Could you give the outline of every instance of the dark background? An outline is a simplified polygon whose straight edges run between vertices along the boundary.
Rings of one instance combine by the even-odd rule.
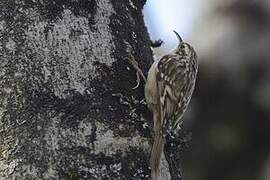
[[[248,180],[270,180],[270,174],[270,61],[270,3],[266,1],[252,1],[238,0],[231,2],[220,2],[210,8],[211,9],[208,13],[203,15],[194,23],[192,32],[187,39],[195,48],[198,54],[200,65],[196,89],[190,106],[188,112],[184,115],[185,123],[185,129],[192,132],[192,140],[188,143],[188,147],[184,149],[183,162],[184,174],[187,180],[239,180],[243,179]],[[156,54],[165,52],[167,50],[161,49]],[[176,22],[181,23],[181,17],[178,17]],[[150,32],[154,30],[149,26]]]

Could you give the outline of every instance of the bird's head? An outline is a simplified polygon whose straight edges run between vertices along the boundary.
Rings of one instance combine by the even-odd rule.
[[[173,31],[176,35],[179,41],[178,45],[176,49],[174,51],[175,54],[178,54],[182,56],[191,56],[194,51],[194,50],[188,43],[184,42],[179,34],[175,31]]]

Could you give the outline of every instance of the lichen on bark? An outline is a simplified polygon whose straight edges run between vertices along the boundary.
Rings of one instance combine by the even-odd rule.
[[[143,101],[143,84],[135,90],[131,89],[136,82],[135,70],[131,67],[126,58],[129,52],[133,52],[145,74],[153,60],[149,44],[150,40],[143,19],[142,10],[145,0],[115,1],[105,0],[4,0],[0,2],[0,131],[0,179],[148,179],[150,174],[148,160],[151,145],[149,144],[151,124],[149,113]]]
[[[152,53],[148,45],[150,41],[144,24],[141,10],[145,1],[73,0],[2,0],[0,4],[0,133],[0,179],[144,179],[149,178],[150,171],[148,166],[150,129],[151,122],[146,120],[147,116],[145,105],[140,103],[143,98],[143,85],[132,91],[136,78],[135,72],[125,58],[130,50],[135,54],[145,74],[152,60]]]

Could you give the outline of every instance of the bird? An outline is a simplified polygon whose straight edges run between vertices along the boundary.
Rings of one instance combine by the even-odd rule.
[[[179,41],[177,47],[170,53],[165,55],[159,60],[154,62],[149,69],[145,87],[145,95],[147,106],[153,112],[154,130],[154,140],[151,152],[150,162],[151,172],[151,180],[160,180],[160,162],[164,147],[166,134],[169,133],[182,123],[182,117],[188,106],[194,90],[198,69],[197,55],[193,47],[189,44],[183,41],[180,35],[175,31],[173,31],[176,35]]]
[[[147,105],[153,116],[153,121],[154,139],[151,151],[150,163],[151,173],[151,180],[160,180],[160,164],[161,158],[164,148],[166,136],[167,135],[177,129],[182,123],[182,118],[187,108],[192,96],[195,86],[198,69],[197,55],[193,47],[189,44],[183,41],[180,35],[175,30],[174,32],[179,42],[176,48],[158,60],[154,61],[148,72],[147,78],[145,78],[136,61],[131,57],[130,62],[137,70],[137,78],[141,75],[145,81],[145,97]],[[138,78],[137,81],[139,83]]]

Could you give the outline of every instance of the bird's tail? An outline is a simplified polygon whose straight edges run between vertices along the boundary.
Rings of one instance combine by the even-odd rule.
[[[151,154],[150,162],[151,172],[151,180],[160,180],[160,165],[161,157],[163,152],[165,141],[165,137],[160,133],[162,132],[155,132],[154,142],[152,147]]]

